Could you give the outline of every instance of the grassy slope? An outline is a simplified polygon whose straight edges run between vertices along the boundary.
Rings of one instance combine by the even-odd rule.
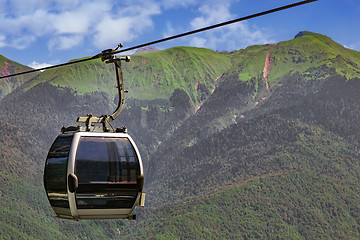
[[[4,184],[1,190],[2,191],[0,212],[1,223],[0,227],[1,237],[4,239],[46,239],[55,238],[59,231],[53,223],[53,220],[49,214],[48,204],[45,193],[42,186],[29,183],[2,172],[0,176],[0,181],[7,184]]]
[[[227,57],[207,49],[184,47],[177,47],[157,52],[134,55],[130,63],[122,63],[123,69],[125,86],[129,91],[127,97],[144,100],[164,99],[168,99],[176,88],[180,88],[185,90],[193,99],[196,103],[196,94],[195,89],[196,81],[206,85],[208,89],[212,88],[215,79],[228,69],[230,61]],[[94,60],[90,62],[85,62],[57,69],[48,70],[43,73],[26,86],[26,91],[40,83],[50,81],[51,84],[55,86],[71,88],[78,94],[84,94],[94,92],[102,92],[106,93],[110,96],[115,96],[116,92],[115,85],[115,74],[113,64],[105,65],[99,60]]]
[[[303,130],[298,133],[298,140],[281,151],[273,155],[263,156],[268,161],[282,165],[282,170],[268,169],[266,174],[249,178],[244,181],[237,179],[231,179],[228,186],[209,191],[203,195],[186,201],[178,201],[162,209],[155,211],[134,229],[122,229],[133,238],[141,234],[140,238],[169,239],[251,239],[255,238],[276,239],[305,239],[314,238],[337,239],[356,239],[360,237],[358,226],[360,217],[359,183],[360,165],[356,148],[337,136],[316,127],[307,127],[301,124]]]
[[[208,89],[212,89],[215,79],[225,72],[230,67],[230,60],[228,57],[207,49],[199,48],[181,47],[177,47],[158,52],[145,54],[140,54],[132,57],[132,61],[124,67],[125,78],[129,87],[130,92],[129,96],[139,99],[147,99],[152,100],[156,98],[169,98],[176,88],[184,89],[193,100],[197,99],[195,88],[197,82],[205,84]]]
[[[26,91],[41,83],[45,82],[49,82],[54,86],[70,88],[71,89],[78,94],[82,95],[87,93],[98,92],[103,92],[114,95],[115,91],[113,87],[116,83],[114,79],[115,79],[115,73],[112,65],[106,65],[101,62],[102,61],[98,59],[87,62],[84,62],[64,67],[53,69],[47,70],[34,79],[30,82],[26,84],[25,91]]]
[[[209,90],[213,88],[215,80],[225,72],[237,72],[238,78],[243,81],[248,81],[255,77],[262,80],[266,54],[271,53],[272,65],[270,69],[269,78],[270,85],[274,85],[280,79],[290,73],[298,72],[304,74],[307,78],[311,78],[312,72],[308,70],[324,65],[335,68],[338,74],[349,79],[358,76],[360,72],[360,53],[346,48],[334,42],[326,36],[305,31],[305,36],[276,44],[251,46],[245,49],[228,54],[219,54],[209,49],[185,47],[177,47],[152,53],[133,55],[130,63],[123,63],[125,86],[129,91],[128,97],[143,100],[168,99],[176,88],[184,89],[196,104],[198,100],[195,86],[197,82],[205,85]],[[26,91],[39,83],[49,81],[55,86],[72,88],[78,94],[84,94],[94,92],[104,92],[111,96],[116,95],[115,84],[115,75],[112,64],[104,65],[99,59],[94,61],[81,63],[61,68],[48,70],[42,73],[26,87]]]
[[[32,73],[30,74],[17,76],[9,78],[5,78],[0,80],[0,98],[2,98],[30,79],[39,74],[37,73]],[[0,56],[0,76],[3,76],[15,73],[31,70],[31,68],[20,64],[8,59],[1,55]]]
[[[275,94],[277,89],[285,95],[288,95],[288,89],[282,90],[280,82],[283,84],[286,79],[292,79],[296,74],[304,86],[311,79],[319,83],[331,74],[336,73],[336,71],[331,72],[327,67],[323,69],[323,65],[330,64],[337,69],[342,69],[343,75],[349,76],[360,69],[352,67],[356,66],[355,62],[359,62],[360,67],[360,58],[359,53],[345,48],[329,39],[329,38],[319,34],[307,33],[308,35],[288,41],[273,45],[253,46],[226,55],[231,59],[232,65],[228,71],[216,82],[216,89],[193,118],[189,121],[183,123],[184,128],[179,131],[186,132],[183,142],[192,144],[208,134],[216,132],[234,123],[233,120],[240,121],[239,117],[243,114],[247,117],[246,111],[259,108],[259,103],[265,102]],[[265,62],[265,58],[268,52],[272,53],[272,65],[270,69],[270,90],[265,89],[265,78],[262,76]],[[352,59],[353,64],[349,67],[344,60],[346,58]],[[308,94],[308,89],[303,90],[298,90],[300,95]],[[279,101],[279,107],[288,103]],[[292,100],[290,94],[288,99],[283,99],[283,101]],[[202,122],[202,126],[197,126],[197,122]],[[289,81],[289,85],[294,84],[293,80]],[[271,81],[274,76],[279,79]],[[292,91],[290,86],[285,86]],[[256,95],[261,91],[262,94]]]
[[[252,239],[256,238],[269,239],[307,239],[312,238],[335,239],[356,239],[360,237],[358,229],[359,220],[359,189],[358,182],[338,179],[334,178],[308,170],[282,173],[278,175],[256,178],[246,183],[220,191],[213,195],[204,197],[204,199],[175,204],[169,208],[157,213],[156,217],[146,221],[148,226],[140,229],[140,238],[169,239]],[[138,233],[129,235],[134,238]],[[150,220],[154,220],[155,224]]]
[[[20,239],[42,238],[85,239],[85,237],[110,239],[117,236],[145,238],[149,236],[161,239],[193,237],[225,238],[260,237],[286,238],[286,234],[290,233],[293,238],[303,238],[315,236],[326,238],[358,238],[358,230],[354,228],[359,217],[359,186],[358,182],[359,168],[356,155],[349,144],[338,139],[329,133],[316,138],[301,135],[296,148],[285,151],[274,157],[290,170],[254,178],[246,182],[234,180],[235,185],[188,202],[177,202],[169,207],[146,216],[147,220],[137,224],[138,230],[132,227],[133,223],[118,221],[69,223],[53,219],[51,210],[43,193],[42,185],[38,183],[23,183],[24,176],[10,171],[12,166],[23,162],[22,149],[14,148],[19,157],[11,158],[12,148],[3,145],[1,152],[10,152],[6,162],[10,167],[5,170],[2,165],[0,179],[2,183],[1,192],[1,237],[8,238],[12,237]],[[274,67],[270,72],[270,79],[280,77],[290,71],[306,71],[309,67],[329,64],[337,68],[338,72],[350,77],[357,71],[359,64],[359,53],[334,45],[331,49],[325,46],[333,46],[333,42],[319,43],[310,35],[276,45],[253,46],[226,56],[217,54],[209,50],[188,48],[176,48],[154,53],[134,56],[132,62],[124,64],[126,84],[130,90],[129,97],[141,99],[167,98],[177,86],[186,88],[190,96],[194,96],[191,90],[197,81],[203,81],[207,87],[211,87],[212,81],[230,67],[230,59],[234,65],[230,71],[239,71],[239,80],[248,80],[252,77],[261,77],[267,51],[274,51]],[[39,83],[50,80],[52,85],[73,88],[79,95],[99,90],[113,94],[114,76],[111,65],[105,68],[99,60],[92,63],[69,68],[46,71],[27,87],[29,89]],[[283,55],[275,51],[283,46],[288,46],[297,50],[306,49],[307,44],[302,42],[317,43],[326,51],[314,60],[313,64],[295,62],[305,55],[309,61],[312,55],[307,50],[300,54],[296,51],[286,51]],[[30,169],[30,175],[38,179],[42,177]],[[99,80],[96,74],[104,75],[104,80]],[[351,60],[347,65],[343,59]],[[329,59],[340,60],[333,63]],[[189,76],[186,80],[180,76]],[[330,171],[321,172],[322,168]],[[31,227],[37,230],[30,231]],[[321,163],[317,165],[319,158]]]
[[[325,65],[336,69],[336,73],[349,79],[358,77],[360,73],[360,53],[356,51],[348,49],[333,41],[328,37],[323,35],[309,32],[305,32],[305,36],[282,42],[275,44],[260,46],[251,46],[243,50],[238,51],[231,55],[234,66],[232,70],[239,72],[239,79],[243,81],[248,81],[253,77],[262,78],[266,55],[270,52],[272,63],[270,70],[269,79],[270,85],[274,85],[279,80],[287,74],[298,72],[302,74],[310,80],[313,73],[308,71],[309,69],[318,68]]]

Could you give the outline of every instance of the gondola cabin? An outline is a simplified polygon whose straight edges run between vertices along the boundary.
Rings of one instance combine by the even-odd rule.
[[[132,212],[136,206],[143,206],[145,195],[142,191],[144,182],[142,162],[139,152],[132,138],[125,132],[118,133],[69,131],[60,134],[53,143],[47,156],[44,175],[44,183],[47,196],[52,207],[58,217],[61,218],[78,220],[83,219],[134,219],[135,217]]]

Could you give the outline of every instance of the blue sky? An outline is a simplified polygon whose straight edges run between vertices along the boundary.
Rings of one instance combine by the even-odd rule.
[[[0,0],[0,54],[10,59],[25,65],[33,66],[64,63],[72,59],[95,55],[105,49],[114,48],[121,41],[125,47],[131,47],[143,43],[224,21],[240,17],[297,2],[289,0],[177,0],[27,0]],[[160,44],[154,46],[160,49],[180,46],[204,47],[215,50],[238,50],[247,46],[257,44],[275,43],[291,39],[302,29],[327,35],[344,46],[360,51],[360,0],[319,0],[309,4],[286,10],[217,29]]]

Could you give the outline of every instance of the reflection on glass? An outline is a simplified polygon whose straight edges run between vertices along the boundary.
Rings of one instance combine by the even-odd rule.
[[[138,160],[132,145],[127,138],[88,137],[81,137],[77,150],[75,172],[79,180],[79,187],[76,194],[77,208],[128,208],[132,207],[136,200],[137,192],[136,178],[140,173],[140,168]]]
[[[46,162],[44,176],[45,188],[47,192],[49,199],[51,205],[57,207],[69,208],[67,193],[67,167],[68,157],[72,140],[72,136],[66,137],[61,136],[56,139],[50,149]]]

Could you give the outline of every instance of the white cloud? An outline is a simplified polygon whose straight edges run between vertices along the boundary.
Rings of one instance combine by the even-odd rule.
[[[6,40],[6,36],[2,35],[0,35],[0,48],[3,47],[7,46]]]
[[[109,10],[110,12],[113,6],[105,1],[96,1],[82,4],[75,8],[54,14],[51,14],[50,17],[56,34],[86,34],[90,32],[94,25],[96,25],[103,18],[109,15]]]
[[[4,6],[6,10],[5,10],[7,15],[13,17],[13,18],[17,18],[19,16],[29,15],[29,13],[33,13],[38,10],[47,9],[51,5],[51,1],[43,0],[25,0],[27,1],[21,0],[10,0],[6,1],[6,0]]]
[[[135,34],[131,31],[132,25],[132,19],[127,17],[115,19],[108,18],[104,19],[98,23],[95,29],[95,34],[93,40],[94,45],[100,49],[116,45],[120,41],[130,41],[134,38]]]
[[[28,65],[30,67],[36,69],[38,69],[46,67],[53,66],[52,64],[46,63],[39,63],[35,61],[32,62],[32,63]]]
[[[198,4],[198,0],[184,0],[178,1],[180,0],[163,0],[161,3],[162,7],[165,9],[170,9],[182,7],[187,7],[192,6]]]
[[[77,46],[87,40],[92,40],[92,44],[100,49],[108,47],[118,43],[118,41],[130,41],[147,29],[153,26],[152,16],[161,12],[159,4],[155,4],[150,2],[144,3],[142,1],[134,5],[134,1],[126,1],[122,2],[106,0],[49,0],[29,0],[25,1],[21,0],[14,0],[4,4],[0,4],[6,11],[0,11],[0,31],[8,41],[6,45],[24,49],[39,38],[48,39],[48,44],[49,49],[69,49]],[[1,46],[5,46],[5,40],[0,40]],[[15,46],[20,43],[20,46]]]
[[[49,40],[48,44],[48,48],[51,49],[56,49],[63,50],[72,48],[82,43],[84,38],[82,35],[71,35],[65,36],[67,35],[58,35],[60,36],[56,36]]]
[[[199,47],[205,48],[203,47],[207,47],[208,42],[207,39],[199,37],[193,37],[190,41],[191,46],[197,47],[201,48]]]
[[[50,0],[52,1],[47,0],[49,3],[50,1],[53,6],[53,9],[55,9],[59,12],[67,11],[71,10],[76,9],[78,8],[80,4],[85,2],[86,4],[90,1],[82,0]],[[103,1],[99,1],[102,2],[106,2],[105,0]],[[95,2],[100,2],[98,1],[92,1]]]
[[[53,27],[57,34],[84,34],[89,28],[91,22],[86,15],[82,16],[82,15],[76,12],[67,12],[52,16],[53,22]]]
[[[242,23],[237,23],[233,26],[231,28],[227,27],[220,29],[207,32],[201,35],[201,37],[197,36],[191,38],[190,43],[192,46],[208,48],[215,50],[237,50],[246,47],[250,45],[259,44],[263,44],[275,42],[275,40],[271,39],[271,34],[264,29],[260,30],[253,27],[250,27],[248,23],[244,22]]]
[[[223,21],[235,18],[236,14],[232,13],[232,3],[238,0],[184,0],[180,1],[172,0],[149,1],[137,0],[124,0],[120,1],[106,0],[14,0],[4,2],[0,0],[0,47],[8,46],[20,49],[28,48],[38,40],[47,41],[45,45],[51,50],[66,50],[86,44],[91,48],[103,49],[116,46],[120,42],[126,43],[140,37],[154,28],[154,16],[161,14],[163,10],[186,8],[187,14],[192,14],[197,10],[198,15],[191,21],[175,28],[169,20],[163,21],[166,26],[166,37],[174,34],[203,27]],[[225,44],[235,49],[243,45],[257,43],[264,43],[269,41],[268,35],[243,22],[187,38],[191,45],[215,49],[220,48]]]
[[[271,38],[269,33],[265,30],[256,29],[255,27],[251,27],[247,21],[244,21],[204,32],[198,36],[191,37],[190,42],[191,46],[210,48],[214,50],[236,50],[254,44],[263,44],[271,42],[275,42]],[[198,9],[199,15],[190,22],[191,29],[198,29],[222,22],[228,21],[237,18],[237,15],[231,13],[231,1],[226,1],[218,2],[219,1],[202,5]]]
[[[173,26],[171,22],[167,21],[165,24],[166,28],[166,30],[164,34],[163,35],[164,38],[166,38],[176,34],[176,30]]]
[[[344,45],[344,47],[355,50],[360,51],[360,42],[355,43],[357,42],[353,43],[349,45]],[[0,44],[1,42],[1,37],[0,39]]]
[[[110,46],[114,46],[120,42],[120,41],[124,43],[131,41],[141,34],[144,31],[149,29],[153,27],[153,22],[151,17],[161,12],[159,7],[155,5],[150,4],[150,5],[135,6],[131,6],[131,8],[126,8],[119,12],[115,15],[111,16],[107,16],[97,23],[94,30],[94,34],[93,41],[94,45],[100,49],[107,48]]]
[[[33,43],[37,40],[37,38],[49,32],[49,27],[47,24],[48,20],[47,17],[47,13],[42,10],[37,10],[31,15],[25,15],[13,17],[6,16],[4,15],[0,15],[0,22],[2,23],[0,26],[0,32],[6,37],[7,41],[7,45],[18,49],[22,49],[27,48]]]
[[[225,2],[226,1],[219,1],[216,3],[212,3],[200,6],[198,10],[200,12],[200,16],[199,16],[192,20],[190,24],[193,29],[201,28],[210,25],[229,20],[235,16],[230,13],[230,9],[231,5],[230,4]]]
[[[28,35],[24,35],[26,36],[21,36],[14,39],[13,40],[10,45],[11,46],[17,49],[23,49],[27,48],[34,42],[36,38],[34,36]]]

